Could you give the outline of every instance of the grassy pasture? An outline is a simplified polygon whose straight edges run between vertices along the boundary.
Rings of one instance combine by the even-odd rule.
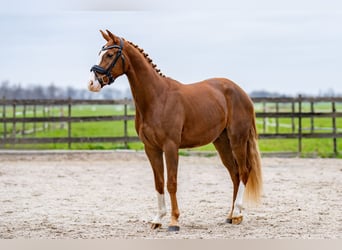
[[[124,121],[104,121],[102,122],[77,122],[71,124],[71,137],[124,136]],[[68,137],[67,123],[58,122],[52,123],[44,123],[40,122],[35,124],[31,123],[17,123],[15,128],[16,138],[25,137]],[[298,119],[286,118],[257,118],[257,127],[259,133],[279,133],[298,133]],[[75,117],[80,116],[124,115],[124,110],[123,105],[74,105],[71,110],[71,115]],[[25,115],[23,106],[17,106],[15,112],[17,117],[59,117],[68,115],[68,105],[63,106],[53,106],[47,107],[37,106],[36,110],[31,106],[26,106]],[[315,155],[323,157],[329,157],[333,155],[333,139],[303,139],[303,156],[308,155]],[[259,142],[261,152],[297,152],[298,148],[298,139],[261,139]],[[303,133],[317,132],[322,133],[332,133],[332,118],[302,118],[302,129]],[[292,108],[291,103],[284,103],[277,106],[273,103],[256,103],[255,108],[256,112],[291,112]],[[111,143],[72,143],[71,149],[117,149],[124,148],[125,144]],[[2,145],[3,148],[68,149],[68,144],[36,144],[34,145]],[[330,103],[315,103],[313,106],[313,111],[318,112],[331,112],[332,108]],[[128,136],[136,136],[136,132],[134,126],[134,121],[128,121]],[[210,144],[199,148],[191,149],[197,151],[215,151],[214,146]],[[6,124],[7,137],[13,136],[14,131],[14,126],[10,123]],[[138,150],[144,149],[142,143],[129,143],[128,148]],[[6,106],[5,113],[6,117],[13,117],[14,110],[12,106]],[[302,112],[310,112],[312,108],[310,103],[302,103]],[[336,123],[338,132],[342,132],[342,118],[336,118]],[[3,137],[4,131],[4,124],[0,124],[0,136]],[[336,110],[341,112],[342,108],[342,103],[336,103]],[[338,151],[341,151],[340,139],[337,139]],[[128,114],[134,114],[135,110],[129,107]],[[294,106],[295,113],[299,110],[297,102]],[[0,116],[3,117],[3,110],[0,110]],[[181,153],[186,154],[187,150],[182,150]]]

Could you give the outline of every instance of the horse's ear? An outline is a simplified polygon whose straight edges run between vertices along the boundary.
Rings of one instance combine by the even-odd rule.
[[[114,41],[116,40],[115,35],[110,32],[110,31],[106,29],[106,31],[110,38]]]
[[[108,34],[107,34],[101,30],[100,31],[103,37],[107,42],[111,39]]]

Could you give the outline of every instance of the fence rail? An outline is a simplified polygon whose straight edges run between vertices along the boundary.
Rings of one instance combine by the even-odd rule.
[[[300,95],[295,98],[253,98],[253,102],[261,104],[263,109],[262,112],[256,110],[256,117],[263,119],[263,130],[258,132],[261,139],[298,139],[298,153],[302,154],[302,139],[332,138],[333,142],[333,153],[335,157],[338,153],[337,138],[342,138],[342,133],[339,132],[336,119],[342,117],[342,112],[338,112],[336,108],[337,103],[342,104],[342,97],[303,97]],[[315,118],[331,118],[331,122],[332,126],[328,129],[330,132],[323,133],[315,132]],[[288,118],[292,119],[292,131],[289,133],[279,133],[279,118]],[[265,133],[266,121],[268,118],[272,118],[276,119],[275,129],[275,133]],[[331,111],[319,112],[315,112],[315,104],[319,103],[327,103]],[[311,123],[309,132],[304,131],[302,122],[304,118],[310,118]],[[284,112],[280,111],[279,104],[291,104],[291,112]],[[273,104],[275,111],[271,112],[267,111],[266,104]],[[308,103],[309,111],[303,110],[303,104]],[[295,120],[298,120],[298,130],[295,129]]]
[[[127,110],[128,106],[133,104],[131,100],[72,100],[74,99],[61,100],[8,100],[4,98],[0,101],[0,106],[2,106],[2,117],[0,117],[0,121],[3,125],[3,129],[2,138],[0,138],[0,144],[3,145],[28,144],[67,143],[70,150],[72,143],[102,143],[106,142],[117,143],[123,142],[127,147],[127,143],[140,141],[137,136],[128,136],[127,131],[127,121],[134,120],[135,116],[127,114]],[[124,121],[124,136],[92,137],[73,137],[71,132],[72,128],[71,123],[90,122],[102,122],[104,121]],[[17,137],[17,124],[21,124],[22,128],[21,132],[26,130],[24,128],[26,123],[33,123],[32,134],[36,134],[37,129],[36,126],[37,123],[67,123],[67,137]],[[124,115],[72,116],[72,107],[76,105],[124,105]],[[55,106],[67,107],[67,116],[63,115],[57,116],[50,116],[49,114],[45,114],[42,116],[37,116],[37,107],[43,107],[43,111],[47,107],[57,107]],[[33,117],[26,117],[26,108],[29,106],[33,106]],[[23,111],[21,117],[18,117],[16,110],[18,106],[22,106]],[[11,108],[13,116],[9,117],[6,114],[8,108]],[[8,133],[7,125],[12,125],[12,132]]]
[[[123,143],[127,146],[127,143],[139,141],[139,139],[136,135],[132,136],[128,136],[128,121],[134,120],[134,114],[128,114],[128,107],[133,105],[132,100],[75,100],[71,99],[59,100],[8,100],[4,98],[0,100],[0,124],[2,124],[0,130],[0,144],[3,148],[5,145],[28,144],[67,143],[70,149],[73,143],[89,143],[102,142]],[[256,116],[259,122],[262,121],[262,129],[259,128],[259,139],[278,139],[289,138],[298,140],[298,153],[302,153],[302,139],[311,138],[331,138],[333,141],[333,152],[335,156],[338,153],[337,138],[342,138],[341,129],[338,129],[337,123],[337,119],[342,117],[342,111],[337,111],[336,104],[342,104],[342,98],[335,97],[331,98],[316,98],[299,96],[295,98],[252,98],[256,108]],[[72,124],[86,122],[102,122],[104,121],[123,121],[124,125],[124,131],[123,136],[94,137],[86,136],[78,137],[72,136]],[[119,105],[123,106],[123,114],[117,115],[94,115],[90,116],[80,115],[76,116],[72,114],[72,109],[77,105]],[[29,123],[33,124],[32,132],[33,136],[38,130],[36,123],[48,123],[66,125],[67,133],[67,137],[26,137],[25,126]],[[315,132],[315,118],[326,118],[331,119],[331,125],[326,132]],[[278,121],[284,118],[291,119],[289,126],[291,131],[281,132],[281,123]],[[48,114],[46,107],[58,107],[62,107],[61,114],[57,116],[52,116]],[[323,110],[315,111],[315,106],[318,102],[326,104],[326,108]],[[267,127],[270,119],[274,120],[274,132],[267,131]],[[303,128],[303,119],[310,119],[311,123],[309,130]],[[37,115],[37,111],[39,106],[44,115]],[[31,115],[28,116],[27,107],[31,107]],[[18,107],[22,108],[18,115]],[[284,105],[289,106],[284,109]]]

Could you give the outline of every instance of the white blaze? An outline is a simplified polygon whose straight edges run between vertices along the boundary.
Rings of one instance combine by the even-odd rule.
[[[93,72],[91,72],[90,77],[88,84],[88,89],[93,92],[99,92],[101,89],[101,84],[100,84],[95,76],[95,73]]]
[[[101,50],[101,52],[100,52],[98,60],[97,65],[101,65],[100,64],[102,61],[102,59],[104,55],[106,52],[105,50]]]
[[[92,71],[91,71],[89,80],[88,85],[88,89],[93,92],[99,92],[101,89],[101,85],[98,81],[96,77],[94,72]],[[105,54],[106,51],[101,51],[99,55],[97,66],[98,64],[99,66],[101,62],[104,54]]]

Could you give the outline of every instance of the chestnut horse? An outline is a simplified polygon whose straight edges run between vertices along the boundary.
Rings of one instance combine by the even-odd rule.
[[[164,167],[163,154],[165,158],[167,174],[167,189],[169,193],[171,202],[171,220],[168,227],[168,231],[179,231],[178,219],[180,214],[178,207],[176,195],[177,189],[178,149],[183,148],[198,147],[212,142],[217,150],[224,165],[230,174],[233,185],[233,198],[232,207],[226,219],[227,223],[238,224],[242,222],[243,197],[255,201],[259,200],[261,193],[262,181],[260,157],[257,141],[257,135],[253,103],[246,93],[237,85],[228,79],[220,78],[214,78],[191,84],[183,84],[161,74],[146,53],[136,45],[114,35],[108,30],[101,33],[106,42],[99,54],[99,63],[91,68],[91,78],[88,85],[90,91],[97,92],[114,81],[119,76],[125,74],[128,78],[135,104],[136,110],[135,127],[140,139],[144,144],[145,151],[153,170],[158,202],[158,211],[152,222],[152,229],[161,228],[161,220],[166,214],[166,210],[164,194]]]

